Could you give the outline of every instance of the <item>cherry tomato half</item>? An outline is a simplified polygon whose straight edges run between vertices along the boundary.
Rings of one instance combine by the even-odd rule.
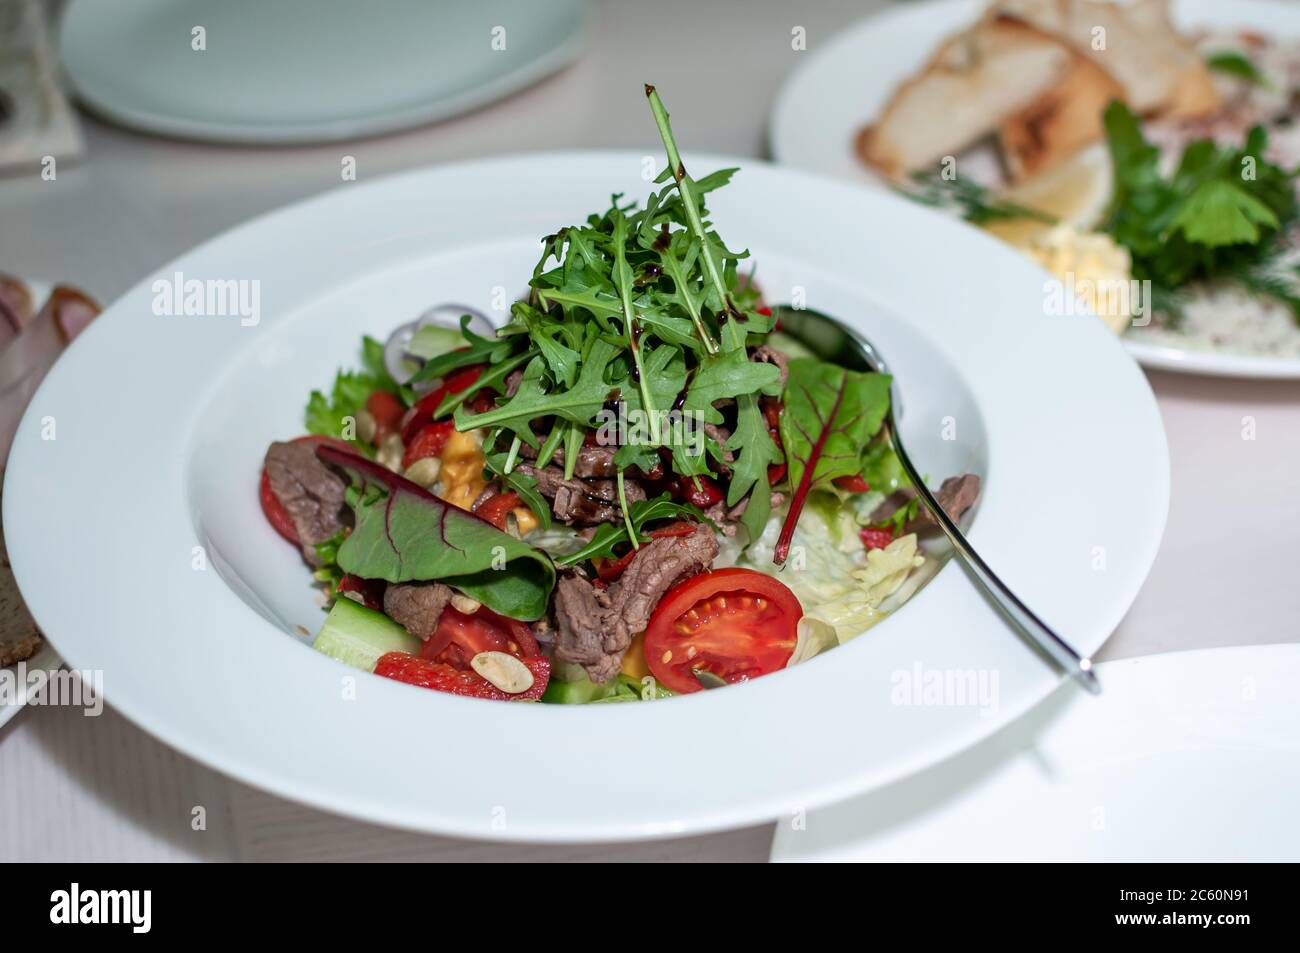
[[[481,652],[492,651],[506,652],[522,659],[539,655],[540,651],[534,635],[526,623],[504,617],[483,606],[471,614],[463,613],[448,605],[443,611],[434,634],[424,645],[421,652],[423,658],[467,669],[473,656]]]
[[[645,654],[651,673],[670,690],[686,694],[703,688],[693,671],[704,670],[731,684],[777,671],[787,665],[797,643],[797,624],[803,613],[800,603],[788,587],[775,578],[752,570],[728,567],[692,577],[669,590],[652,614],[645,635]]]

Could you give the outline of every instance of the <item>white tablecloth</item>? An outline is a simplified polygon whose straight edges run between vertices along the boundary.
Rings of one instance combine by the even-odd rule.
[[[62,166],[54,183],[32,174],[0,179],[0,270],[46,280],[71,280],[107,302],[176,254],[251,216],[339,185],[340,156],[355,155],[359,180],[435,162],[529,150],[589,147],[658,149],[640,91],[642,82],[655,82],[672,105],[675,132],[693,150],[763,157],[767,109],[784,76],[834,31],[884,4],[830,0],[793,5],[773,0],[726,3],[613,1],[599,5],[588,50],[576,66],[505,102],[430,128],[360,142],[273,150],[210,146],[147,138],[86,119],[87,158],[80,167]],[[74,709],[26,710],[0,731],[0,859],[667,859],[756,860],[767,858],[772,830],[766,826],[705,837],[617,847],[518,848],[387,831],[306,809],[226,779],[155,741],[112,711],[87,719]],[[1173,456],[1173,495],[1166,539],[1148,584],[1100,657],[1117,658],[1188,648],[1300,640],[1300,592],[1292,565],[1300,538],[1300,384],[1201,379],[1152,373]],[[791,51],[792,27],[805,27],[809,53]],[[1125,467],[1098,447],[1097,467]],[[194,807],[204,807],[206,830],[192,830]],[[1254,439],[1243,439],[1248,417],[1254,420]]]

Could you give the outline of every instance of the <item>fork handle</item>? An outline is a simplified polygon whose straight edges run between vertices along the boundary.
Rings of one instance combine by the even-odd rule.
[[[895,421],[891,402],[887,417],[891,441],[902,466],[922,502],[935,518],[958,554],[970,568],[981,585],[1029,642],[1047,656],[1067,675],[1073,678],[1093,694],[1100,694],[1101,687],[1090,658],[1081,655],[1021,601],[981,558],[926,485],[905,451]]]

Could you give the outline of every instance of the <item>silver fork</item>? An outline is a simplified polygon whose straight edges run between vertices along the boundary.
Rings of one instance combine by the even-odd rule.
[[[1090,659],[1082,655],[1045,623],[1008,588],[972,547],[960,529],[943,509],[926,485],[904,449],[895,418],[895,409],[899,404],[896,378],[891,388],[890,405],[885,422],[896,454],[920,500],[930,512],[978,581],[1024,637],[1062,670],[1094,694],[1102,689]],[[773,314],[780,319],[783,333],[797,339],[819,358],[850,369],[889,374],[888,365],[879,350],[859,332],[834,318],[813,310],[782,305],[773,308]]]

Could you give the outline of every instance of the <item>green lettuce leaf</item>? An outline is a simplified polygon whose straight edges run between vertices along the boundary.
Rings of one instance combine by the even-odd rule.
[[[889,406],[890,376],[856,372],[813,359],[803,358],[789,362],[780,428],[790,483],[795,490],[775,554],[775,562],[783,563],[799,515],[810,491],[827,485],[836,478],[860,474],[865,449],[879,430]]]
[[[367,336],[362,340],[362,369],[353,371],[340,370],[328,397],[318,389],[312,392],[305,412],[304,421],[308,433],[346,440],[345,434],[353,434],[349,443],[360,452],[373,456],[374,448],[355,438],[355,423],[357,415],[364,408],[369,395],[377,390],[386,390],[398,395],[398,386],[384,367],[383,344]]]
[[[534,621],[545,612],[555,580],[554,565],[546,555],[467,512],[443,502],[419,486],[362,457],[324,444],[316,448],[319,458],[346,471],[352,482],[347,499],[356,516],[353,530],[337,549],[337,564],[348,574],[391,582],[443,581],[505,617]]]

